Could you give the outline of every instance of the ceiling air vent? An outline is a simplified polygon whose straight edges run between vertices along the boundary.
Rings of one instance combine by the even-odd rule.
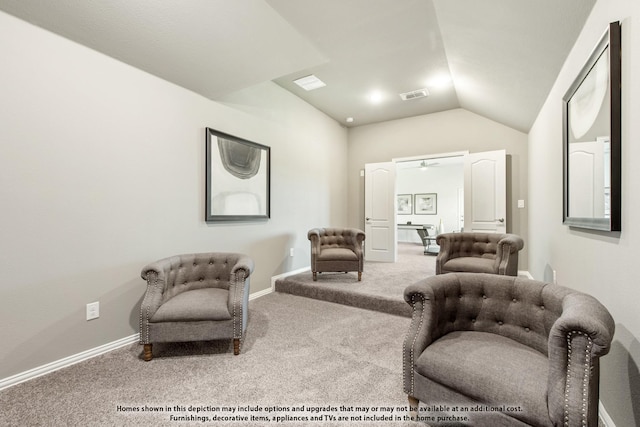
[[[424,89],[420,89],[404,93],[399,94],[402,100],[406,101],[409,100],[425,97],[427,97],[429,94],[428,90],[425,87]]]
[[[320,88],[326,86],[326,84],[314,75],[309,75],[301,78],[299,78],[293,82],[307,91],[308,91]]]

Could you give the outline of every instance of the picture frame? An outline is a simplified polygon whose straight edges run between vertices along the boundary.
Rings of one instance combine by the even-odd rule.
[[[594,50],[563,98],[563,223],[571,227],[612,232],[621,230],[621,25],[617,21],[610,24]]]
[[[266,220],[270,218],[270,147],[206,127],[206,172],[205,195],[205,222],[245,221]]]
[[[412,194],[397,194],[397,215],[408,215],[412,214]]]
[[[414,210],[415,214],[420,215],[433,215],[437,214],[437,193],[425,193],[423,194],[415,194],[414,199]]]

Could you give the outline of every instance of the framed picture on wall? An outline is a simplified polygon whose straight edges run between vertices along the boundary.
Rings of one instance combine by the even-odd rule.
[[[205,218],[207,222],[230,221],[262,220],[270,218],[270,147],[207,128],[206,133],[206,207]]]
[[[408,215],[412,214],[412,194],[398,194],[397,197],[397,214],[404,215]]]
[[[415,194],[414,198],[415,214],[430,215],[437,214],[437,193],[427,193],[425,194]]]

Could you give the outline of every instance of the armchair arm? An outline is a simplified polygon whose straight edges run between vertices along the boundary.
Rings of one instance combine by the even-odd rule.
[[[438,319],[444,318],[446,311],[457,310],[457,302],[452,306],[449,301],[457,301],[460,287],[459,281],[455,275],[441,275],[427,278],[407,287],[404,292],[404,300],[412,306],[413,311],[411,323],[403,345],[403,375],[404,391],[413,397],[414,385],[414,368],[416,360],[428,345],[443,335],[444,331],[440,330]],[[447,297],[456,294],[453,300]]]
[[[436,242],[440,249],[436,258],[436,275],[442,274],[442,268],[444,264],[452,257],[452,244],[451,244],[453,236],[452,233],[444,233],[436,236]]]
[[[558,425],[577,426],[597,426],[597,413],[599,393],[599,358],[608,353],[615,328],[615,323],[609,312],[594,298],[584,294],[575,293],[566,296],[563,302],[563,311],[550,330],[548,348],[549,358],[548,401],[550,418]]]
[[[167,284],[165,270],[165,266],[168,264],[166,259],[146,265],[141,272],[141,277],[147,281],[147,288],[141,305],[140,314],[140,343],[145,344],[149,343],[148,323],[160,306],[163,298],[163,294]]]
[[[359,259],[363,259],[363,253],[362,244],[365,239],[365,233],[358,229],[353,228],[349,229],[345,229],[344,234],[349,239],[346,239],[349,243],[351,245],[351,249],[357,254]]]
[[[238,254],[238,258],[231,270],[231,277],[229,283],[229,291],[228,308],[233,320],[233,338],[240,338],[246,328],[247,318],[248,299],[250,288],[250,276],[254,269],[254,263],[252,259],[245,255]]]
[[[316,228],[312,229],[308,232],[308,238],[311,244],[311,252],[310,257],[311,267],[312,271],[315,271],[315,263],[318,256],[320,252],[320,236],[322,232],[323,234],[323,229]]]
[[[524,240],[517,235],[507,234],[498,241],[496,253],[496,260],[495,267],[499,274],[504,275],[508,273],[512,273],[517,272],[517,253],[524,248]]]

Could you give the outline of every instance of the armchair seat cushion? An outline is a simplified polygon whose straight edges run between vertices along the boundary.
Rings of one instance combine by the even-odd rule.
[[[331,261],[358,261],[358,257],[356,253],[351,250],[347,248],[324,248],[320,253],[317,258],[320,261],[330,260]]]
[[[510,416],[534,426],[546,426],[550,424],[546,397],[548,374],[548,358],[532,348],[505,337],[493,333],[469,331],[456,331],[448,334],[437,340],[425,349],[416,361],[416,372],[433,381],[451,388],[456,393],[467,396],[481,404],[496,407],[508,406],[521,407],[522,411],[514,412]]]
[[[467,272],[490,273],[495,273],[495,260],[490,258],[478,257],[473,257],[460,257],[451,259],[445,262],[442,266],[443,271]]]
[[[151,317],[150,321],[155,323],[160,322],[170,322],[215,320],[216,321],[233,319],[228,308],[228,290],[217,288],[203,288],[183,292],[173,297],[159,307],[155,314]]]

